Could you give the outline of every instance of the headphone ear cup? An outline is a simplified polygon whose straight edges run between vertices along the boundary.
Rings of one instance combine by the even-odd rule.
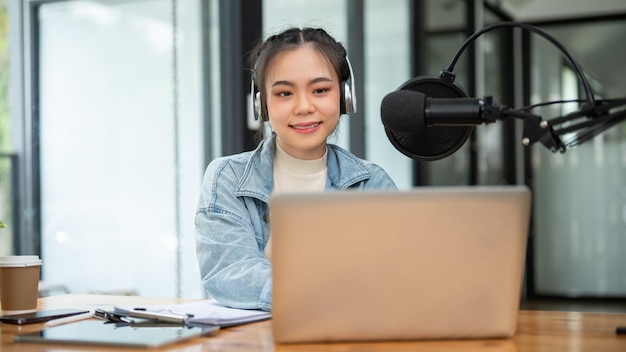
[[[261,105],[260,96],[260,92],[258,91],[254,93],[254,98],[253,107],[255,116],[255,120],[258,120],[259,118],[264,119],[263,115],[262,117]]]
[[[340,114],[342,114],[342,115],[347,113],[346,104],[346,97],[345,99],[346,91],[346,86],[345,81],[342,81],[340,87],[340,99],[339,103],[340,107]]]
[[[251,84],[250,93],[251,105],[254,116],[255,121],[264,118],[261,112],[260,91],[257,90],[255,82],[255,79],[254,72],[251,78]]]
[[[356,103],[352,88],[349,82],[344,81],[342,85],[340,106],[341,114],[348,114],[356,112]]]

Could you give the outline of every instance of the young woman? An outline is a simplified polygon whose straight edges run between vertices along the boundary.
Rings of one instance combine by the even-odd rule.
[[[195,220],[197,253],[203,284],[209,294],[225,305],[238,308],[272,310],[272,287],[270,253],[270,211],[268,204],[272,192],[397,188],[384,170],[376,165],[360,159],[340,147],[327,143],[328,137],[334,132],[343,111],[350,111],[349,98],[342,87],[352,78],[345,48],[322,29],[306,28],[292,28],[271,37],[259,44],[252,54],[253,82],[257,88],[258,115],[269,124],[272,133],[261,142],[256,150],[214,160],[207,166]]]

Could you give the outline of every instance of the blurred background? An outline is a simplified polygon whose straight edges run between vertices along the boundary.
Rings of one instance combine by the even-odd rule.
[[[204,297],[195,255],[193,221],[204,168],[213,158],[252,149],[258,123],[251,118],[248,96],[250,84],[247,54],[256,41],[291,26],[322,26],[346,46],[355,72],[359,113],[341,118],[340,132],[333,142],[384,167],[401,189],[448,185],[527,185],[535,192],[524,291],[525,300],[554,299],[624,304],[626,291],[626,124],[619,124],[598,137],[564,154],[552,153],[539,144],[529,148],[521,145],[521,124],[510,121],[477,127],[462,149],[446,159],[431,162],[413,161],[393,148],[380,121],[381,98],[414,76],[435,75],[447,67],[466,38],[487,24],[513,20],[538,26],[561,42],[579,62],[597,98],[626,98],[626,48],[621,43],[626,34],[626,2],[619,0],[420,0],[318,0],[0,0],[0,218],[8,227],[0,230],[0,254],[41,254],[43,261],[41,295],[60,292],[133,294],[168,297]],[[470,96],[492,95],[501,104],[516,107],[552,100],[585,98],[575,72],[561,51],[542,37],[516,28],[490,31],[465,50],[455,68],[456,80]],[[558,104],[538,110],[546,120],[578,109],[576,104]]]

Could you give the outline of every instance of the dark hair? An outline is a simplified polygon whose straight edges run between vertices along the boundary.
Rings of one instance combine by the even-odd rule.
[[[252,51],[250,57],[250,64],[253,68],[251,77],[254,84],[260,93],[260,118],[264,121],[268,120],[267,113],[266,100],[267,94],[265,84],[267,67],[271,60],[279,54],[290,50],[294,50],[304,45],[311,45],[321,53],[330,63],[341,82],[347,80],[350,75],[350,71],[346,57],[346,50],[342,44],[338,42],[323,29],[305,27],[307,28],[290,28],[278,34],[271,36],[264,41],[260,41]]]

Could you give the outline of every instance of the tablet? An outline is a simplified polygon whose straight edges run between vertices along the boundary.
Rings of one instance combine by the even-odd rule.
[[[174,343],[212,334],[218,330],[218,326],[187,327],[182,325],[162,324],[138,325],[128,324],[118,324],[95,320],[86,320],[49,328],[36,332],[14,335],[14,342],[28,342],[52,344],[93,345],[139,347],[155,348]]]

